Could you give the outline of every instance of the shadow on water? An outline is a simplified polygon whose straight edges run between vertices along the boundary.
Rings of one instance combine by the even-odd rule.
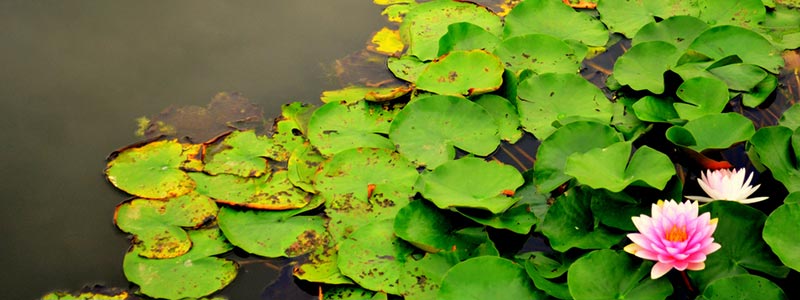
[[[112,224],[113,207],[126,198],[106,182],[102,174],[106,155],[118,147],[132,143],[136,117],[155,114],[170,105],[205,105],[219,91],[237,91],[264,108],[267,116],[278,114],[281,104],[292,101],[317,102],[320,92],[331,87],[321,67],[362,48],[372,32],[382,25],[381,7],[364,0],[316,1],[163,1],[112,2],[92,0],[78,1],[0,1],[0,87],[2,142],[0,149],[0,188],[4,201],[1,217],[0,299],[35,299],[52,290],[77,290],[86,285],[100,284],[127,289],[128,284],[121,272],[122,259],[129,242]],[[232,287],[222,293],[232,299],[254,299],[278,275],[278,271],[245,266]]]

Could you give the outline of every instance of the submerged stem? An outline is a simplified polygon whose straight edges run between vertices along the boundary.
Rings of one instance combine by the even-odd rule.
[[[681,275],[688,290],[688,291],[693,292],[694,292],[694,288],[693,288],[685,271],[679,271]]]

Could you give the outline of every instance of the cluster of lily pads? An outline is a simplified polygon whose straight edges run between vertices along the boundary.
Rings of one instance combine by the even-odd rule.
[[[236,247],[257,256],[297,258],[294,277],[321,285],[323,299],[665,299],[669,297],[787,299],[783,289],[800,280],[800,193],[800,108],[792,105],[774,126],[761,127],[738,111],[763,109],[777,90],[783,50],[800,47],[800,12],[795,8],[765,0],[636,1],[600,0],[595,9],[576,9],[559,0],[507,2],[492,6],[456,1],[375,0],[398,29],[385,28],[375,34],[370,49],[387,57],[387,67],[397,79],[378,86],[358,85],[323,93],[323,105],[285,104],[270,133],[234,129],[209,140],[190,143],[164,137],[114,152],[105,172],[112,185],[136,197],[117,206],[114,219],[118,227],[134,237],[123,264],[126,277],[150,297],[172,299],[205,297],[223,288],[237,276],[236,263],[218,256]],[[719,247],[685,273],[649,276],[654,262],[630,254],[628,234],[644,230],[631,217],[654,214],[666,199],[682,202],[703,170],[747,167],[764,181],[777,180],[767,200],[752,207],[739,202],[755,190],[742,181],[735,187],[749,189],[742,199],[715,199],[699,207],[699,212],[714,219],[713,240]],[[630,48],[617,59],[601,87],[581,76],[582,64],[622,38],[630,39]],[[524,169],[493,159],[493,153],[526,137],[536,139],[534,168]],[[674,226],[665,239],[671,241],[687,239],[685,230]],[[747,152],[744,160],[727,162],[728,154]]]

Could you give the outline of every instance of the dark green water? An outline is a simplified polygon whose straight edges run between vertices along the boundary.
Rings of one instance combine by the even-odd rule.
[[[0,98],[2,102],[0,162],[0,192],[3,201],[0,231],[0,299],[35,299],[52,290],[77,290],[85,285],[98,283],[125,288],[128,284],[121,271],[122,259],[129,242],[112,224],[113,207],[127,197],[107,184],[102,174],[106,155],[118,147],[134,142],[135,118],[156,113],[170,105],[205,105],[218,91],[238,91],[266,109],[268,117],[277,114],[280,105],[289,101],[317,102],[320,91],[334,87],[321,67],[360,49],[382,22],[381,8],[367,0],[225,1],[65,1],[0,1]],[[233,299],[256,299],[271,277],[261,274],[240,274],[241,285],[223,294]]]

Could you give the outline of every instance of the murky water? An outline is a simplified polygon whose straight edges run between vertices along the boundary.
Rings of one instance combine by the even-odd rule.
[[[383,21],[380,7],[366,0],[224,1],[64,1],[0,1],[0,98],[2,102],[0,162],[0,191],[3,201],[0,231],[0,299],[35,299],[52,290],[77,290],[85,285],[99,283],[123,288],[128,286],[120,267],[129,241],[112,224],[113,207],[126,197],[106,183],[102,174],[105,156],[115,149],[134,141],[135,118],[156,113],[170,105],[204,105],[218,91],[239,91],[273,115],[282,103],[300,101],[316,103],[320,92],[331,87],[321,66],[362,48],[372,32],[379,29]],[[271,279],[241,274],[247,285],[225,294],[233,299],[255,299]]]

